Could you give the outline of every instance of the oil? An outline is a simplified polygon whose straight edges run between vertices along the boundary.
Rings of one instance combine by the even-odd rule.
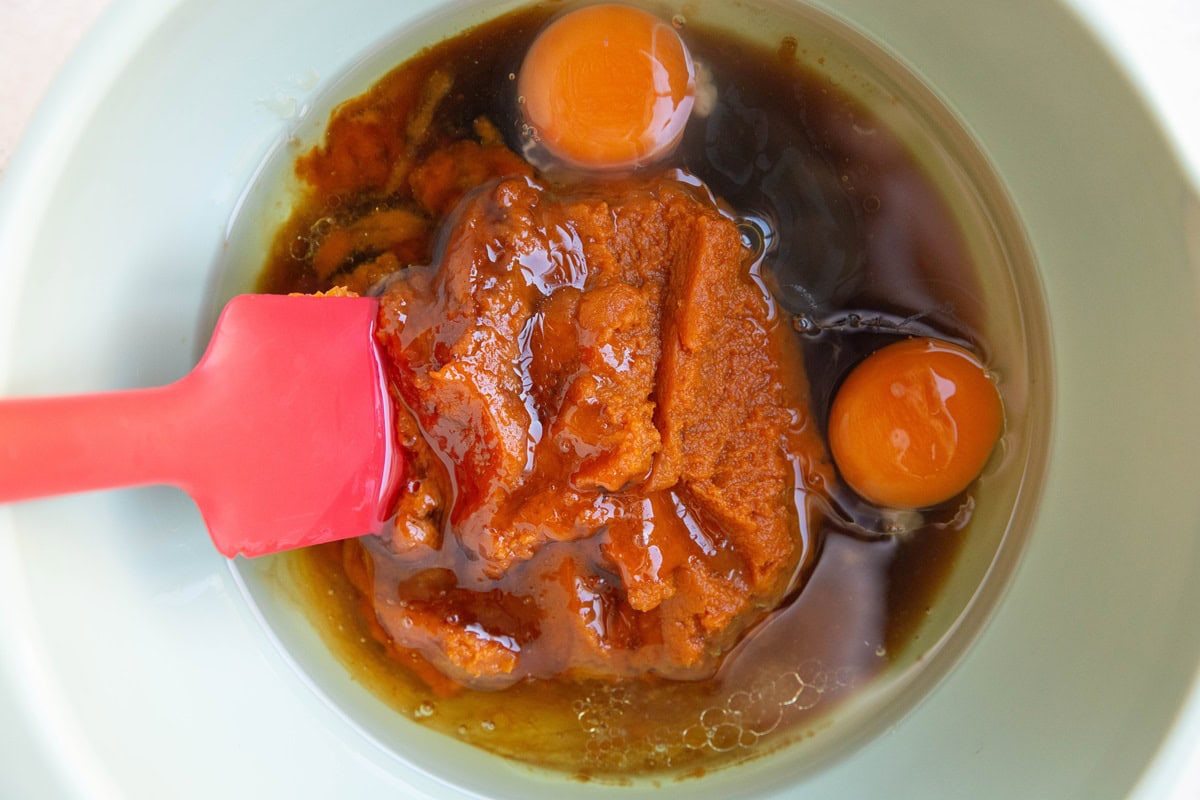
[[[345,574],[339,544],[311,549],[286,556],[305,603],[331,649],[371,691],[406,717],[495,754],[582,777],[694,773],[757,756],[812,733],[838,707],[910,650],[966,539],[977,500],[973,489],[937,509],[901,517],[869,505],[837,486],[821,535],[821,554],[805,587],[740,641],[711,680],[529,680],[500,692],[470,692],[438,696],[377,640],[361,597]],[[745,225],[745,236],[761,248],[762,273],[777,301],[791,316],[805,352],[815,418],[823,428],[836,386],[858,359],[891,340],[910,335],[933,335],[989,352],[978,269],[957,218],[905,142],[865,106],[797,57],[797,39],[782,35],[776,47],[764,47],[705,24],[702,14],[690,13],[676,24],[714,91],[704,116],[693,121],[668,167],[695,174]],[[442,68],[455,74],[454,90],[436,110],[433,125],[442,141],[469,137],[479,116],[492,120],[516,153],[525,148],[513,76],[532,37],[562,6],[549,3],[514,12],[424,52],[397,69],[420,78]],[[391,202],[385,194],[361,196],[315,192],[297,206],[278,234],[259,291],[316,291],[329,287],[310,267],[313,248],[330,226]],[[413,263],[433,257],[433,242]]]

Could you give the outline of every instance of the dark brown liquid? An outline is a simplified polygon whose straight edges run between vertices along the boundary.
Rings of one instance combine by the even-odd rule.
[[[807,732],[842,697],[865,684],[908,645],[952,566],[974,503],[969,493],[925,514],[914,529],[838,488],[822,536],[821,555],[805,588],[743,639],[713,679],[698,682],[529,680],[501,692],[468,692],[440,699],[374,640],[358,594],[346,578],[337,545],[300,552],[292,560],[314,619],[357,678],[400,711],[460,739],[513,758],[583,775],[629,774],[710,767],[748,757]],[[778,50],[765,50],[690,19],[682,34],[694,57],[712,72],[719,102],[706,119],[694,119],[668,168],[680,167],[702,179],[733,213],[745,219],[748,238],[762,238],[764,270],[780,304],[794,315],[805,352],[816,418],[823,427],[831,397],[844,374],[868,352],[902,335],[923,334],[965,342],[987,353],[977,331],[981,309],[974,271],[954,220],[934,186],[897,139],[827,80],[796,63],[794,43],[784,40]],[[445,69],[455,75],[454,90],[438,108],[433,126],[448,140],[469,138],[474,120],[485,115],[497,125],[514,151],[522,150],[514,76],[533,36],[560,7],[554,4],[508,15],[425,52],[401,70]],[[280,234],[259,288],[271,292],[320,290],[337,281],[318,281],[308,260],[308,233],[323,216],[344,219],[388,202],[387,196],[314,196],[298,207]]]

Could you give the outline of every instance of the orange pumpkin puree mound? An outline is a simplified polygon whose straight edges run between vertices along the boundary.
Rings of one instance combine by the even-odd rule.
[[[814,493],[830,478],[827,457],[811,420],[800,347],[751,271],[752,261],[735,225],[699,189],[669,176],[604,184],[559,195],[525,176],[494,179],[465,198],[445,222],[435,266],[401,270],[381,298],[380,339],[389,359],[410,479],[385,537],[361,540],[362,577],[388,648],[415,653],[453,681],[472,688],[501,688],[526,677],[655,675],[687,679],[709,676],[738,637],[801,584],[816,554]]]

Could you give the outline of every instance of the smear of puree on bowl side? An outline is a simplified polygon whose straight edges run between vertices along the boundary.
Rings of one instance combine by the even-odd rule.
[[[844,375],[869,352],[915,333],[963,346],[979,340],[971,319],[945,311],[971,290],[966,251],[935,191],[862,108],[798,65],[792,40],[770,54],[703,27],[674,28],[639,11],[608,10],[547,44],[573,21],[552,4],[509,14],[419,54],[335,110],[323,142],[295,162],[305,194],[278,235],[261,290],[367,292],[381,296],[380,330],[409,478],[381,535],[309,549],[293,560],[340,653],[367,685],[413,718],[501,754],[585,775],[705,768],[746,757],[796,732],[883,668],[927,608],[961,541],[972,507],[969,480],[901,512],[856,496],[842,481],[823,441],[829,405]],[[627,87],[663,87],[644,114],[596,114],[587,93],[604,67],[629,76]],[[604,21],[633,13],[662,51],[609,57]],[[879,199],[896,184],[906,186],[918,224],[900,233]],[[619,128],[613,144],[592,147],[580,125],[599,118]],[[847,309],[873,311],[875,325],[817,324]],[[555,82],[542,73],[558,60],[582,77]],[[876,246],[884,234],[902,236],[895,255]],[[639,35],[625,28],[612,42],[627,49]],[[905,305],[889,300],[888,282],[904,287]],[[854,475],[873,468],[859,447]],[[523,91],[543,92],[532,110]],[[539,73],[521,71],[528,52]],[[548,116],[558,105],[580,112]]]

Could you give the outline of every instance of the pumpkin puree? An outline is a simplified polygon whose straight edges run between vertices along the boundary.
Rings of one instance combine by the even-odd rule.
[[[757,277],[737,227],[696,184],[671,174],[557,194],[526,176],[495,178],[463,199],[447,219],[436,264],[396,271],[381,299],[380,339],[390,362],[409,479],[386,537],[348,547],[348,572],[374,610],[379,639],[428,663],[417,670],[437,688],[500,688],[523,678],[559,675],[705,677],[742,633],[801,584],[815,555],[813,492],[829,478],[825,451],[809,415],[800,349]]]

